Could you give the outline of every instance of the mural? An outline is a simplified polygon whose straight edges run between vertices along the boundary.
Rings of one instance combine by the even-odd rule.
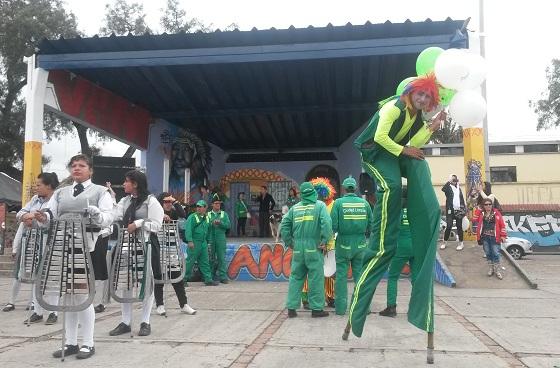
[[[550,212],[542,213],[504,213],[504,220],[506,224],[506,228],[509,236],[524,238],[531,241],[535,246],[546,247],[556,246],[560,245],[560,212]]]
[[[208,176],[211,170],[212,162],[210,145],[195,134],[186,129],[180,128],[175,128],[171,130],[165,130],[161,135],[162,148],[165,154],[169,157],[170,161],[169,191],[173,193],[183,193],[184,189],[184,179],[185,169],[190,168],[191,176],[191,189],[208,182]]]
[[[256,244],[244,244],[236,245],[228,244],[228,248],[226,254],[226,261],[228,264],[228,277],[233,280],[246,281],[256,280],[275,281],[288,281],[291,270],[291,266],[292,250],[279,243],[260,243]]]

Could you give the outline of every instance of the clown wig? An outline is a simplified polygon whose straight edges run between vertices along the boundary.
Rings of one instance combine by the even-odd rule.
[[[427,109],[427,112],[432,111],[440,103],[439,88],[436,78],[434,73],[430,73],[419,77],[407,84],[402,93],[400,97],[402,101],[406,103],[407,107],[410,107],[412,104],[410,98],[412,92],[417,91],[423,91],[429,94],[433,98]]]
[[[318,194],[319,199],[323,201],[328,206],[333,201],[336,194],[336,191],[328,179],[323,177],[319,177],[309,180],[313,186]]]

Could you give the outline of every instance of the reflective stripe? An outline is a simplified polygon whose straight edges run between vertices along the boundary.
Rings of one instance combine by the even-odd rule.
[[[343,249],[349,250],[352,248],[350,246],[338,245]]]
[[[305,216],[295,217],[294,220],[295,223],[307,221],[314,221],[314,216],[312,215],[303,215]]]
[[[367,216],[365,215],[349,215],[345,214],[344,216],[343,214],[343,219],[356,220],[366,220],[367,218]]]
[[[318,251],[315,249],[305,249],[305,252],[308,253],[312,253]]]
[[[363,203],[343,203],[342,205],[343,207],[354,208],[365,208],[365,204]]]

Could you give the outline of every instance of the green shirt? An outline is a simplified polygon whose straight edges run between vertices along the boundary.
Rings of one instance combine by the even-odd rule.
[[[284,217],[281,223],[281,235],[286,245],[296,248],[315,249],[321,244],[326,244],[332,237],[332,229],[331,220],[325,204],[321,201],[313,202],[303,200],[293,206]]]
[[[209,243],[213,244],[219,242],[225,242],[226,238],[226,232],[230,229],[231,225],[229,217],[227,213],[223,211],[218,212],[210,211],[207,215],[209,223],[209,235],[208,239]],[[221,222],[214,225],[214,220],[218,220]]]
[[[192,213],[188,218],[185,225],[185,237],[187,242],[193,242],[197,243],[201,242],[205,243],[208,241],[209,231],[209,222],[208,215],[204,216],[201,216],[197,213]]]
[[[373,215],[370,204],[365,200],[353,193],[348,193],[334,202],[331,212],[331,216],[333,232],[338,233],[337,240],[346,241],[354,241],[361,240],[365,241],[365,233],[371,231],[373,224]]]

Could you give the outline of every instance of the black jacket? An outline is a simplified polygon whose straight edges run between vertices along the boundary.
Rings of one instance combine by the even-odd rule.
[[[263,194],[259,194],[259,196],[257,196],[257,201],[259,204],[259,212],[263,212],[267,213],[273,210],[274,206],[275,206],[275,202],[271,194],[270,193],[266,193],[263,198]]]
[[[446,199],[446,214],[449,209],[453,210],[453,189],[451,188],[451,184],[452,183],[448,182],[440,189],[445,193]],[[461,188],[459,188],[460,203],[461,207],[466,207],[465,202]]]

